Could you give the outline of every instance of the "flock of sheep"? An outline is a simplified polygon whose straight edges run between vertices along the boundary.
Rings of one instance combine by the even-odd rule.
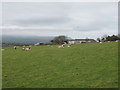
[[[71,47],[71,44],[62,44],[64,45],[59,45],[58,48],[59,48]],[[22,49],[23,51],[27,51],[31,50],[31,46],[27,47],[27,49],[24,45]],[[14,47],[15,51],[17,48],[15,45]],[[100,44],[104,42],[99,42]],[[108,42],[110,42],[109,40]],[[116,42],[118,42],[117,40]],[[53,47],[52,45],[51,47]]]
[[[59,45],[58,48],[59,48],[71,47],[71,44],[62,44],[64,45]],[[22,51],[27,51],[31,50],[31,46],[27,47],[23,46]],[[12,47],[16,50],[18,46],[17,46]],[[54,46],[51,45],[47,45],[52,47]],[[1,49],[1,51],[4,51],[4,49]],[[104,42],[99,42],[100,44]],[[114,41],[117,42],[118,42],[118,40]],[[109,40],[108,42],[110,42]]]
[[[58,48],[64,48],[66,45],[65,44],[58,46]],[[66,47],[71,47],[71,45],[67,45],[68,46]]]
[[[24,45],[22,49],[23,51],[27,51],[31,50],[31,46],[28,47],[30,48],[25,48],[25,47]],[[17,48],[17,46],[14,46],[15,51]]]
[[[31,50],[31,46],[27,47],[23,46],[22,51],[27,51]],[[72,45],[67,45],[63,44],[64,45],[59,45],[58,48],[72,47],[70,46]],[[17,46],[12,47],[16,50],[17,48]],[[52,45],[51,47],[53,47]]]

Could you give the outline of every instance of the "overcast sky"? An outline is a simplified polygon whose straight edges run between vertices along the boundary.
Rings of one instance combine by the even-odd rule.
[[[92,38],[97,39],[95,38],[100,37],[106,34],[107,35],[117,34],[118,32],[118,7],[117,2],[71,2],[56,2],[58,3],[52,2],[48,3],[47,1],[46,3],[40,2],[15,2],[9,2],[11,3],[5,2],[7,3],[3,3],[2,11],[3,19],[3,28],[1,25],[0,27],[3,31],[2,35],[27,35],[46,36],[52,36],[65,35],[72,38],[84,38],[89,37],[87,38]]]

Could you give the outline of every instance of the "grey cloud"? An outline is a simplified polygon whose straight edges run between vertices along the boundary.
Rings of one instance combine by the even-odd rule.
[[[80,25],[82,26],[78,25],[73,27],[74,30],[79,31],[86,32],[97,31],[100,30],[98,31],[103,30],[108,29],[105,31],[109,32],[110,31],[106,31],[110,29],[111,30],[112,29],[116,31],[117,29],[117,17],[116,19],[112,19],[112,20],[109,18],[105,18],[101,19],[97,18],[97,19],[94,20],[96,21],[89,23],[91,24],[86,25],[82,25],[84,26]]]
[[[65,34],[68,33],[68,35],[71,35],[71,37],[75,37],[77,33],[79,34],[81,34],[77,36],[81,36],[82,33],[85,37],[91,33],[95,33],[90,35],[95,36],[98,36],[96,32],[98,32],[102,34],[105,32],[106,34],[110,32],[109,30],[115,30],[115,32],[114,31],[110,33],[115,33],[116,33],[117,29],[117,19],[115,18],[113,18],[117,16],[117,3],[59,3],[61,4],[57,3],[9,3],[4,5],[3,20],[6,26],[14,26],[23,27],[23,29],[7,30],[6,31],[5,33],[11,33],[16,34],[20,32],[20,30],[24,32],[20,34],[22,35],[25,32],[30,32],[28,33],[32,35],[32,33],[42,35],[49,35],[51,31],[51,35]],[[47,27],[45,28],[32,29],[35,27]],[[24,27],[26,28],[33,27],[33,28],[26,30],[28,29],[24,29]],[[77,32],[75,34],[71,33],[73,32]],[[53,29],[48,27],[53,27]],[[41,32],[45,31],[44,32],[44,33]]]
[[[50,25],[63,24],[71,21],[71,19],[67,17],[46,17],[40,18],[36,18],[32,17],[34,18],[26,19],[20,20],[22,19],[18,20],[12,21],[13,24],[18,25],[28,26],[31,25]]]

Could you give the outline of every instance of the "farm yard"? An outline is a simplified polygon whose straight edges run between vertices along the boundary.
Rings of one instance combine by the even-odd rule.
[[[3,47],[2,56],[3,73],[2,74],[3,81],[2,82],[3,88],[117,88],[118,86],[118,42],[107,42],[103,43],[92,43],[84,44],[86,43],[73,45],[70,47],[60,48],[59,49],[57,45],[47,46],[32,46],[30,51],[22,51],[22,47],[18,47],[15,51],[13,47]]]

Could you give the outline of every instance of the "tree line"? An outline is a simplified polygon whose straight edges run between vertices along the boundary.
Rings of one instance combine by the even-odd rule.
[[[108,35],[103,35],[103,37],[101,38],[97,38],[97,41],[101,42],[102,40],[102,42],[109,41],[113,41],[120,40],[120,34],[118,35],[114,35],[108,36],[110,35],[106,36]]]
[[[108,35],[103,35],[103,37],[99,38],[97,38],[97,41],[102,42],[109,41],[113,41],[120,40],[120,34],[116,35],[110,35],[112,36]],[[63,35],[61,36],[56,36],[52,41],[51,39],[52,44],[64,44],[64,43],[68,44],[68,37],[67,37]],[[84,39],[87,41],[89,41],[89,38]]]
[[[64,36],[58,36],[56,37],[52,40],[50,41],[54,44],[64,44],[64,43],[68,44],[68,42],[67,37],[63,35]]]

